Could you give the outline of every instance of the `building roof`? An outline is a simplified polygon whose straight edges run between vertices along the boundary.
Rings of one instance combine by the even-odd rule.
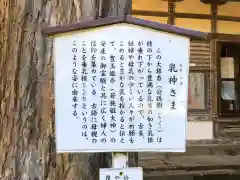
[[[126,23],[135,25],[160,31],[166,32],[179,35],[188,37],[192,39],[203,39],[207,40],[208,36],[208,33],[182,28],[176,26],[154,22],[137,18],[133,17],[129,15],[123,15],[125,16],[115,17],[109,17],[97,19],[96,20],[86,21],[81,22],[67,25],[51,27],[47,27],[43,29],[43,33],[48,36],[56,34],[70,32],[72,31],[86,29],[99,27],[116,24],[121,23]]]

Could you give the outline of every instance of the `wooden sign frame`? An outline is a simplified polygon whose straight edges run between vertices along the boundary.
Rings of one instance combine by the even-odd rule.
[[[107,17],[89,21],[85,21],[77,23],[66,25],[51,27],[49,27],[43,28],[43,33],[48,36],[55,35],[53,34],[65,33],[73,31],[86,29],[105,26],[110,25],[121,23],[126,23],[148,28],[160,31],[179,35],[188,37],[192,39],[198,39],[207,40],[208,38],[208,33],[206,33],[198,31],[186,29],[171,25],[159,23],[141,19],[133,17],[129,15],[123,15],[125,16],[113,17]]]

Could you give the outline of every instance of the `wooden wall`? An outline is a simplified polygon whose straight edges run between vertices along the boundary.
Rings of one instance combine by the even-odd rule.
[[[208,105],[211,100],[211,96],[209,96],[209,92],[205,89],[210,87],[209,83],[211,58],[210,42],[202,41],[192,41],[190,49],[191,50],[190,57],[190,77],[191,81],[190,86],[190,91],[193,87],[198,87],[199,94],[197,98],[194,95],[194,93],[189,93],[189,98],[192,100],[189,108],[188,139],[200,139],[202,138],[211,139],[213,133],[212,126],[212,122],[209,117],[209,109]],[[133,15],[136,17],[161,23],[169,24],[173,24],[180,27],[208,32],[212,31],[211,30],[211,20],[209,19],[190,18],[178,17],[172,17],[171,13],[198,13],[211,14],[210,7],[211,6],[202,4],[199,0],[186,0],[175,4],[170,2],[158,0],[151,0],[145,1],[137,0],[133,0],[132,8],[133,10]],[[206,135],[208,136],[201,136],[201,133],[198,133],[198,129],[206,128],[206,121],[209,121],[207,130]],[[198,86],[198,84],[203,82],[205,84],[202,86]],[[201,75],[204,79],[197,78],[195,77],[200,77]],[[204,123],[200,124],[197,122],[204,121]],[[202,101],[198,101],[199,98],[204,100]]]
[[[157,11],[168,12],[168,3],[167,1],[151,0],[143,1],[145,0],[132,0],[132,9],[135,10],[142,10]]]
[[[157,0],[150,0],[146,1],[138,0],[132,0],[132,14],[137,17],[162,23],[170,24],[185,28],[206,32],[214,34],[218,33],[231,34],[240,34],[240,10],[239,12],[240,2],[229,2],[223,5],[211,4],[204,4],[199,1],[201,0],[185,0],[181,2],[177,2]],[[194,109],[189,109],[189,121],[195,122],[206,121],[214,122],[214,131],[213,131],[215,138],[222,137],[223,131],[225,132],[228,123],[218,121],[217,114],[217,87],[217,74],[216,70],[217,68],[215,46],[218,39],[214,38],[209,42],[203,41],[191,41],[190,70],[190,76],[195,76],[197,72],[205,75],[205,89],[201,96],[206,99],[205,108],[194,106]],[[238,125],[234,125],[230,127],[233,128]],[[199,80],[194,83],[201,83]]]
[[[218,6],[217,10],[217,14],[221,16],[225,16],[240,17],[240,13],[239,9],[240,7],[240,3],[238,2],[227,2],[229,3],[219,6]],[[217,32],[221,33],[232,34],[240,34],[240,30],[239,32],[240,26],[240,22],[226,21],[218,20],[217,23]]]
[[[175,3],[175,12],[185,13],[200,14],[210,14],[211,12],[210,6],[208,5],[206,5],[200,2],[200,0],[183,0],[185,1]]]
[[[138,0],[132,0],[132,12],[134,16],[140,15],[143,19],[153,20],[164,23],[173,24],[181,27],[188,28],[205,32],[223,33],[232,34],[240,34],[238,30],[240,26],[240,13],[239,9],[240,5],[240,2],[228,2],[223,5],[218,5],[204,4],[199,1],[201,0],[186,0],[179,2],[174,3],[174,2],[162,0],[150,0],[146,1]],[[156,18],[157,17],[163,17],[164,20]]]

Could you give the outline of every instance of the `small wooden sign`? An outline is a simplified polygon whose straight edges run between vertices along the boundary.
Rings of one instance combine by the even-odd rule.
[[[112,168],[100,169],[100,180],[143,180],[143,172],[142,168],[138,167],[139,168],[124,168],[120,169],[116,168]]]

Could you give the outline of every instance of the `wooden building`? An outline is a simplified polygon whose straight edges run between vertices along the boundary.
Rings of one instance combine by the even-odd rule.
[[[139,154],[139,166],[145,167],[146,176],[153,177],[160,175],[198,174],[228,174],[236,174],[240,169],[240,140],[240,72],[240,1],[236,0],[132,0],[132,15],[136,17],[157,22],[164,23],[190,29],[197,30],[209,33],[209,40],[205,41],[192,41],[190,51],[189,99],[189,113],[187,133],[188,143],[187,152],[183,154],[140,153]]]

